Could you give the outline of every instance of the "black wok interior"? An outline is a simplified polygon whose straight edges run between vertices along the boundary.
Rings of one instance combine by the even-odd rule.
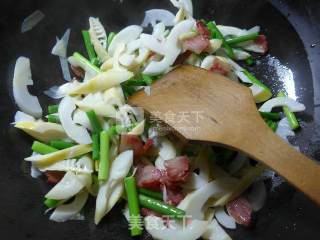
[[[22,240],[27,239],[37,240],[88,239],[130,239],[127,223],[121,213],[121,204],[116,207],[107,215],[99,226],[93,224],[93,203],[92,198],[85,209],[86,221],[73,221],[65,223],[50,222],[44,213],[43,196],[49,189],[44,179],[32,179],[29,173],[30,165],[22,160],[30,154],[31,139],[9,125],[17,109],[12,96],[12,80],[14,64],[18,56],[25,56],[31,59],[32,76],[35,83],[31,91],[39,96],[43,109],[52,101],[42,93],[51,86],[63,83],[58,58],[50,54],[56,36],[61,36],[67,28],[71,28],[71,36],[68,51],[68,55],[77,50],[85,54],[80,30],[88,28],[88,16],[98,16],[108,31],[117,31],[127,25],[140,24],[143,18],[145,10],[153,8],[165,8],[175,11],[168,0],[157,1],[143,0],[139,1],[125,0],[121,4],[119,0],[105,1],[59,0],[51,1],[29,0],[20,1],[2,0],[0,4],[1,9],[0,20],[0,72],[1,76],[0,99],[0,155],[0,239]],[[259,57],[256,65],[249,69],[271,87],[274,93],[284,88],[293,96],[306,105],[306,111],[298,115],[301,120],[302,129],[292,141],[299,145],[302,152],[320,161],[320,70],[319,66],[320,56],[320,1],[278,0],[265,1],[231,0],[194,0],[194,14],[195,18],[214,19],[220,24],[249,28],[259,24],[268,38],[270,50],[267,56]],[[257,213],[255,226],[248,230],[239,226],[235,231],[227,231],[233,239],[289,239],[293,240],[308,239],[319,239],[320,229],[320,208],[287,184],[285,182],[269,194],[265,207]],[[37,9],[41,10],[45,15],[44,20],[32,30],[24,34],[20,33],[21,21]]]

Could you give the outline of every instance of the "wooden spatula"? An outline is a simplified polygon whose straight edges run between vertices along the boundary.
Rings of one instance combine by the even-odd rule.
[[[138,92],[129,99],[130,104],[144,108],[149,113],[156,114],[159,119],[165,122],[177,131],[186,140],[203,141],[235,149],[263,163],[274,170],[320,205],[320,166],[315,162],[296,150],[276,135],[265,123],[258,112],[250,89],[221,76],[193,66],[182,66],[170,72],[151,86],[151,95],[147,96],[143,91]]]

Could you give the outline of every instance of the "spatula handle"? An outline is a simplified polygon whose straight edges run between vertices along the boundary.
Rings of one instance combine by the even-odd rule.
[[[278,173],[294,186],[303,192],[315,202],[320,205],[320,166],[317,162],[310,159],[292,147],[286,142],[273,133],[268,127],[261,135],[259,132],[249,132],[245,142],[241,143],[241,149],[251,157],[259,161],[264,163]]]

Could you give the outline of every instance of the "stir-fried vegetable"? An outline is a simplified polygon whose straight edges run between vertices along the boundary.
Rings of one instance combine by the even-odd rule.
[[[57,151],[59,149],[57,149],[52,146],[52,147],[43,143],[36,141],[34,141],[31,148],[34,152],[36,152],[40,154],[47,154],[52,153]]]
[[[82,34],[85,45],[90,61],[93,65],[98,65],[98,61],[99,62],[96,55],[95,51],[91,42],[89,32],[85,30],[82,30]]]
[[[294,131],[296,129],[300,127],[299,123],[296,118],[295,114],[289,110],[290,109],[286,106],[283,106],[283,111],[287,118],[289,122],[290,126]],[[278,97],[284,97],[286,96],[284,92],[279,92],[278,95]]]
[[[61,140],[53,140],[49,142],[51,143],[50,144],[52,147],[60,150],[72,147],[76,144],[75,143]]]
[[[109,175],[110,162],[109,155],[110,142],[108,132],[104,131],[103,130],[100,134],[100,156],[99,167],[98,178],[100,181],[104,181],[108,179]]]

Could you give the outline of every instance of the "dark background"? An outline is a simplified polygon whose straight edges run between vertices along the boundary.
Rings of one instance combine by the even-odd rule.
[[[43,197],[48,190],[47,185],[43,179],[32,179],[29,173],[29,164],[24,162],[23,158],[30,155],[31,139],[9,125],[17,109],[12,98],[12,79],[15,60],[22,55],[30,58],[34,85],[31,89],[39,98],[44,110],[50,101],[42,92],[51,86],[63,83],[58,58],[50,54],[56,36],[61,37],[66,28],[71,28],[71,36],[68,49],[69,56],[75,49],[85,54],[80,31],[88,27],[88,16],[98,16],[108,31],[117,31],[129,24],[141,24],[145,10],[153,8],[164,8],[175,11],[168,1],[125,1],[121,4],[117,1],[80,1],[70,0],[42,1],[38,0],[12,1],[3,0],[0,4],[0,124],[0,239],[15,239],[19,240],[30,239],[52,239],[56,240],[69,239],[83,240],[88,239],[130,239],[126,222],[120,211],[121,206],[117,206],[97,228],[93,222],[92,200],[86,208],[87,220],[62,223],[50,222],[44,214]],[[249,69],[271,87],[274,93],[283,88],[289,91],[308,107],[306,111],[298,115],[303,128],[292,141],[299,145],[302,152],[320,161],[320,120],[320,1],[303,1],[275,0],[267,1],[225,0],[206,1],[194,0],[194,14],[195,18],[214,19],[221,24],[249,28],[255,25],[261,26],[269,41],[270,51],[268,56],[258,59],[257,65]],[[257,215],[256,226],[250,230],[239,227],[234,231],[227,231],[235,239],[288,239],[295,240],[306,239],[311,240],[320,238],[320,209],[298,192],[285,183],[268,194],[267,204]],[[21,21],[37,9],[41,10],[46,16],[34,29],[24,34],[20,33]],[[287,79],[288,70],[292,72],[292,80]]]

